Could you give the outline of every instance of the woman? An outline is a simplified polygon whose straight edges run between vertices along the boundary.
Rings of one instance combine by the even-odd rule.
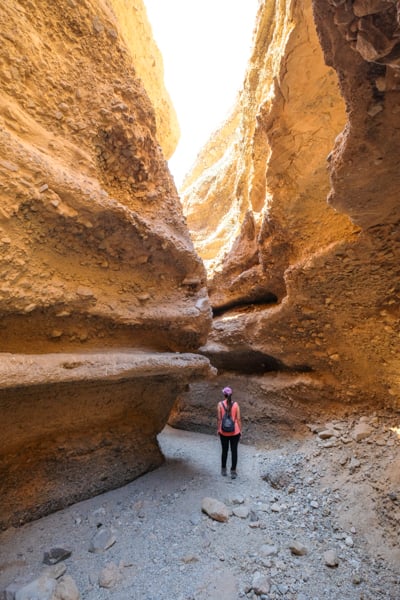
[[[229,446],[231,450],[231,478],[236,480],[237,474],[236,470],[238,454],[238,444],[240,439],[242,426],[241,421],[240,409],[238,403],[232,400],[232,389],[226,386],[222,391],[224,396],[224,400],[218,403],[217,410],[218,433],[221,441],[222,450],[221,461],[221,475],[227,476],[227,468],[226,468]],[[226,427],[224,421],[224,414],[229,415],[233,422],[232,427]],[[232,429],[232,431],[226,431],[226,429]]]

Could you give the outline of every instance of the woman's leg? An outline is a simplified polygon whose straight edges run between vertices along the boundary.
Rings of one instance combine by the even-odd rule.
[[[228,454],[229,444],[229,436],[225,436],[221,434],[219,434],[219,435],[221,442],[222,449],[221,462],[221,467],[222,469],[226,469],[227,458]]]
[[[240,434],[237,434],[237,435],[229,437],[232,456],[232,460],[231,471],[236,471],[238,456],[238,445],[240,438]]]

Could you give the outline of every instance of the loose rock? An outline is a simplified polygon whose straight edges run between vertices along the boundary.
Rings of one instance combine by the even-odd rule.
[[[228,509],[225,504],[215,499],[209,497],[205,497],[202,502],[202,512],[206,513],[211,519],[221,522],[227,522],[229,518],[229,513]]]
[[[105,588],[109,589],[113,587],[117,584],[119,580],[121,575],[119,567],[113,562],[109,562],[111,563],[107,563],[100,573],[98,580],[99,586]]]
[[[116,541],[114,534],[107,528],[100,528],[95,535],[91,541],[89,548],[89,552],[100,553],[106,550],[112,546]]]
[[[338,566],[339,562],[336,551],[334,550],[329,550],[324,553],[324,561],[326,565],[333,568]]]
[[[306,555],[308,551],[305,545],[300,542],[296,541],[293,541],[289,546],[289,548],[292,554],[298,556],[302,556]]]

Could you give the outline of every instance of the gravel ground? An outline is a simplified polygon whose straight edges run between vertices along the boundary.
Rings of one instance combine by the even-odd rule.
[[[14,581],[33,581],[45,568],[43,557],[45,552],[58,546],[70,550],[72,555],[61,563],[75,583],[82,600],[234,600],[241,598],[300,600],[367,600],[400,598],[400,557],[398,541],[400,493],[397,464],[398,438],[388,430],[386,420],[377,418],[370,438],[357,443],[346,438],[354,423],[338,424],[334,437],[324,441],[315,432],[302,440],[286,440],[278,447],[239,445],[238,478],[222,477],[219,470],[220,448],[218,437],[166,428],[158,438],[167,461],[163,466],[124,487],[80,503],[23,527],[0,533],[0,591]],[[224,502],[230,514],[227,523],[214,520],[200,510],[204,496]],[[116,540],[109,548],[99,552],[89,552],[90,542],[103,529]],[[77,600],[76,591],[69,589],[60,600]],[[338,566],[327,566],[330,559]],[[386,443],[379,444],[384,434]]]

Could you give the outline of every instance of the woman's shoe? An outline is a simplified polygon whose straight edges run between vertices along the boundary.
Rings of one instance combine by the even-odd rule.
[[[226,476],[227,474],[227,469],[225,468],[221,468],[221,474],[222,476]]]
[[[236,479],[237,477],[237,472],[235,470],[231,470],[231,479]]]

